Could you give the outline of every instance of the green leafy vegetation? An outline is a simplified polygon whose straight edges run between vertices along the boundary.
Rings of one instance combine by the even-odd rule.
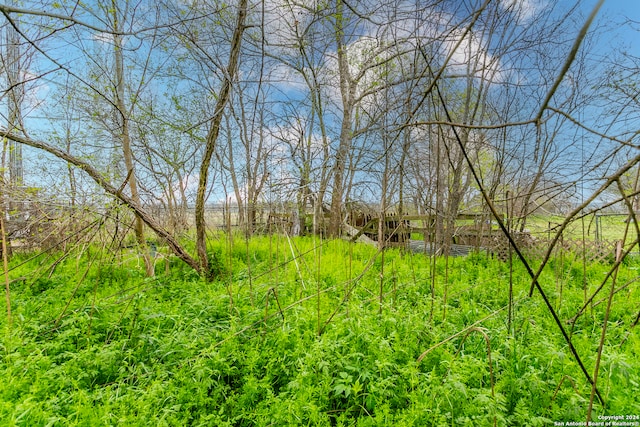
[[[155,277],[147,278],[136,253],[109,254],[96,248],[59,259],[54,273],[43,258],[12,258],[11,282],[12,324],[3,316],[0,355],[0,417],[4,425],[35,426],[166,425],[266,426],[271,425],[454,426],[530,426],[585,420],[591,388],[539,295],[528,296],[530,280],[515,261],[512,276],[508,264],[481,253],[445,260],[387,250],[383,261],[375,248],[336,240],[268,236],[227,239],[222,235],[210,243],[211,265],[220,279],[208,284],[181,263],[158,252]],[[636,278],[639,262],[631,258],[619,269],[597,383],[606,405],[595,402],[594,416],[640,413],[636,391],[640,380],[640,336],[632,326],[639,310],[637,286],[623,286]],[[563,322],[568,322],[600,284],[610,264],[573,265],[571,261],[553,259],[540,281]],[[607,297],[602,292],[567,329],[586,369],[593,374]],[[514,302],[509,310],[510,275]]]

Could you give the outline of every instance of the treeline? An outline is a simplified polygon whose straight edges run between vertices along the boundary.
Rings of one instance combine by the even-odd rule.
[[[160,236],[180,259],[204,274],[208,269],[206,204],[225,199],[239,204],[239,219],[249,236],[257,214],[253,207],[265,201],[295,201],[299,214],[313,213],[313,226],[338,237],[348,204],[357,201],[376,204],[379,212],[407,212],[408,206],[435,217],[435,241],[450,241],[459,212],[502,212],[512,219],[511,229],[524,230],[528,216],[540,209],[559,209],[575,215],[585,209],[599,209],[605,201],[624,203],[631,214],[638,208],[637,151],[632,130],[638,114],[634,91],[639,59],[619,51],[604,61],[595,47],[607,24],[595,19],[600,3],[591,11],[578,2],[510,2],[433,0],[424,2],[283,0],[222,2],[211,0],[189,1],[103,0],[87,3],[41,0],[0,6],[3,17],[3,69],[7,85],[2,94],[8,106],[2,167],[8,172],[2,186],[21,189],[27,182],[40,188],[39,195],[63,197],[75,206],[107,196],[122,203],[137,215],[132,229],[144,253],[148,229]],[[161,204],[174,219],[169,224],[179,224],[192,206],[197,242],[195,254],[182,247],[175,229],[159,222],[148,207]],[[147,272],[152,275],[152,260],[145,256]],[[28,164],[23,178],[21,162]]]

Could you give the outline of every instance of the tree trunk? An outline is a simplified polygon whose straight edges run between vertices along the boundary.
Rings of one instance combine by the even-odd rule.
[[[337,48],[338,68],[343,111],[342,122],[339,140],[339,145],[336,152],[334,166],[332,171],[333,175],[333,184],[329,228],[328,233],[330,237],[338,237],[341,231],[344,188],[345,167],[349,151],[351,147],[353,134],[352,125],[352,115],[354,107],[353,103],[355,86],[350,74],[347,52],[344,37],[344,24],[343,20],[344,8],[341,0],[337,0],[336,5],[336,19],[335,28]]]
[[[174,254],[197,272],[202,273],[199,263],[194,260],[177,241],[174,236],[161,226],[142,206],[120,190],[115,187],[93,167],[88,163],[64,151],[43,142],[12,134],[3,135],[8,139],[46,152],[56,157],[76,166],[84,171],[102,188],[109,194],[117,198],[133,211],[150,229],[154,231],[159,238],[167,243],[169,247]]]
[[[120,118],[119,127],[119,136],[121,140],[126,171],[126,178],[131,194],[131,198],[136,204],[140,205],[140,199],[137,187],[137,180],[134,165],[133,154],[131,146],[131,139],[129,129],[129,118],[127,109],[124,101],[125,93],[124,70],[124,62],[122,50],[122,40],[123,36],[119,34],[114,34],[114,51],[116,82],[115,93],[116,91],[116,105],[118,117]],[[154,266],[148,250],[144,233],[144,223],[140,217],[136,215],[134,230],[137,243],[143,257],[145,266],[146,274],[150,277],[154,275]],[[116,33],[120,31],[119,11],[117,5],[116,0],[112,0],[113,26]]]
[[[213,278],[209,270],[208,256],[206,242],[206,230],[205,213],[206,191],[208,184],[208,175],[219,132],[224,110],[230,96],[231,86],[237,72],[243,32],[245,28],[245,21],[247,10],[247,0],[240,0],[238,7],[237,21],[232,40],[229,60],[224,79],[215,108],[210,128],[207,136],[204,154],[200,167],[199,180],[196,198],[195,214],[196,236],[196,247],[201,270],[209,281]]]

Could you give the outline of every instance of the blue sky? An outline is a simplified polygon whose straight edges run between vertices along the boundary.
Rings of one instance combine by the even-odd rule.
[[[640,58],[640,0],[605,0],[604,4],[601,9],[595,22],[593,28],[599,25],[607,25],[609,28],[601,33],[601,37],[596,54],[606,57],[612,50],[623,46],[627,48],[629,53]],[[587,17],[598,0],[581,0],[580,7],[583,8],[583,15]],[[558,0],[564,7],[565,1],[567,6],[574,5],[574,0]],[[544,4],[545,0],[527,0],[535,3]],[[626,21],[630,20],[635,21],[635,24],[630,24]],[[34,124],[30,127],[33,129],[38,127]],[[576,35],[580,28],[575,28]]]
[[[623,44],[629,48],[629,53],[640,57],[640,0],[605,0],[598,17],[598,23],[610,19],[614,22],[620,24],[617,29],[610,32],[605,43],[612,46]],[[590,10],[597,2],[593,0],[584,1],[585,11]],[[628,18],[636,22],[633,29],[630,25],[622,25]]]

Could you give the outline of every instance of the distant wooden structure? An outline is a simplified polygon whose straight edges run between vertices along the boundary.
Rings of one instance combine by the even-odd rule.
[[[410,239],[410,222],[403,217],[401,218],[397,215],[391,215],[380,217],[368,212],[353,211],[350,212],[346,226],[352,227],[357,231],[354,235],[352,230],[347,229],[348,235],[349,233],[354,241],[362,235],[374,242],[378,242],[380,237],[380,222],[383,218],[382,231],[382,235],[385,243],[394,246],[404,246]]]
[[[433,242],[434,228],[436,217],[432,215],[404,215],[390,214],[382,217],[373,213],[357,210],[349,213],[345,226],[346,232],[354,242],[365,237],[367,243],[377,244],[380,236],[380,221],[383,220],[382,235],[387,246],[404,247],[415,252],[438,253],[442,250]],[[451,232],[451,242],[449,242],[449,253],[453,255],[465,255],[474,250],[492,248],[497,232],[492,222],[488,220],[486,215],[476,214],[461,214],[457,217],[455,229]]]

